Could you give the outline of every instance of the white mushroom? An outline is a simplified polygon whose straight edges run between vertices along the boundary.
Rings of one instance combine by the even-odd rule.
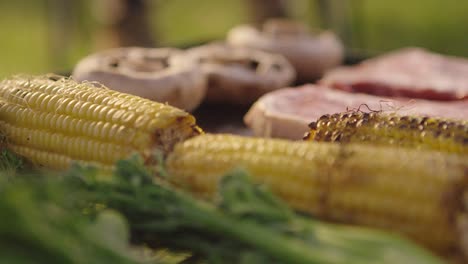
[[[309,82],[314,81],[323,75],[323,73],[329,69],[341,64],[344,56],[344,48],[341,42],[332,32],[326,31],[319,34],[312,34],[304,24],[287,20],[276,19],[269,20],[263,25],[262,29],[258,29],[253,26],[247,25],[238,26],[230,30],[227,36],[227,42],[233,46],[254,48],[266,51],[278,53],[283,55],[289,60],[296,70],[299,82]]]
[[[267,92],[287,86],[292,83],[295,77],[295,72],[292,66],[283,56],[279,55],[246,48],[233,47],[220,43],[212,43],[202,46],[193,48],[184,53],[179,54],[171,58],[171,63],[180,66],[189,64],[199,66],[207,76],[208,80],[208,88],[206,98],[207,101],[214,102],[238,104],[243,105],[250,104]]]
[[[202,101],[205,95],[206,89],[206,79],[203,73],[193,65],[180,65],[176,67],[170,63],[170,57],[181,52],[180,50],[169,48],[149,48],[127,47],[107,50],[95,53],[81,60],[76,66],[71,76],[78,81],[95,81],[103,84],[111,89],[122,92],[137,95],[141,97],[160,102],[166,102],[170,105],[190,111],[194,110]]]

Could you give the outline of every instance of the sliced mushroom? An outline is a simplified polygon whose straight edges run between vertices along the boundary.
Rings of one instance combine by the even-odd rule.
[[[188,64],[199,66],[207,76],[208,80],[208,87],[206,100],[211,102],[228,103],[243,105],[251,104],[262,95],[270,91],[284,87],[292,83],[295,77],[295,72],[292,66],[283,56],[251,49],[228,46],[222,43],[213,43],[190,49],[184,53],[179,54],[171,58],[171,63],[180,66]]]
[[[190,111],[194,110],[202,101],[206,92],[206,79],[203,73],[193,65],[180,65],[176,67],[170,63],[170,57],[181,52],[180,50],[169,48],[149,48],[127,47],[102,51],[91,55],[81,60],[76,66],[71,76],[78,81],[96,81],[114,90],[135,95],[152,100],[160,102],[166,102],[170,105]]]
[[[319,34],[312,34],[305,25],[301,23],[282,19],[267,20],[261,29],[258,29],[253,26],[247,25],[240,25],[230,30],[227,36],[227,42],[231,45],[239,47],[248,47],[281,54],[285,56],[291,63],[294,67],[297,73],[298,82],[309,82],[316,81],[327,70],[341,64],[344,54],[344,48],[341,42],[332,32],[326,31]]]

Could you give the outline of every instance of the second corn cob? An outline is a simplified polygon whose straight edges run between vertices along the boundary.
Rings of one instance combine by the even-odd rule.
[[[35,76],[33,77],[14,77],[0,82],[0,131],[5,135],[7,147],[37,164],[56,169],[67,168],[73,161],[110,167],[117,161],[135,152],[149,159],[156,149],[166,153],[178,141],[198,134],[202,131],[195,125],[195,118],[189,114],[174,107],[127,94],[116,92],[103,87],[99,88],[89,83],[78,83],[70,79],[60,78],[49,78],[45,76]]]
[[[423,149],[430,149],[440,151],[463,154],[468,154],[468,121],[454,120],[447,120],[439,118],[416,116],[400,116],[383,112],[370,112],[354,111],[322,116],[316,121],[309,124],[310,132],[305,136],[305,140],[316,141],[339,142],[360,142],[381,145],[392,145]]]
[[[295,208],[312,214],[323,219],[389,229],[406,235],[442,254],[460,252],[462,236],[457,227],[458,222],[463,220],[466,210],[463,205],[463,194],[468,186],[467,161],[460,156],[436,152],[427,152],[402,148],[394,148],[365,145],[294,142],[283,140],[249,138],[227,135],[213,135],[205,134],[177,144],[173,152],[168,155],[167,168],[174,181],[196,193],[210,196],[215,193],[221,175],[234,168],[241,167],[249,171],[254,180],[264,184]]]

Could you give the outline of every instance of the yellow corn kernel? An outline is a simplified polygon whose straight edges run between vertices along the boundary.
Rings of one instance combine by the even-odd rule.
[[[122,94],[102,87],[96,87],[88,83],[79,84],[69,79],[61,78],[53,80],[44,76],[34,77],[14,77],[0,82],[0,130],[6,136],[7,144],[12,150],[16,150],[23,156],[39,163],[47,167],[60,168],[68,166],[72,161],[77,160],[87,163],[103,164],[110,166],[118,160],[124,158],[133,153],[138,153],[148,159],[157,148],[165,153],[170,150],[177,141],[199,134],[201,130],[195,125],[195,118],[182,110],[135,96]],[[136,112],[135,108],[145,105],[145,111]],[[46,162],[47,157],[52,160]],[[32,155],[41,155],[36,157]]]
[[[466,213],[462,205],[461,196],[468,185],[467,160],[461,156],[439,152],[425,151],[382,146],[304,142],[297,142],[275,139],[249,138],[229,135],[214,135],[204,134],[177,144],[173,151],[168,155],[167,170],[175,182],[198,194],[212,196],[216,191],[220,177],[230,170],[240,166],[249,171],[255,181],[264,184],[296,209],[310,213],[318,217],[342,222],[389,229],[404,234],[439,252],[447,252],[458,248],[459,236],[456,225],[457,215]]]
[[[74,162],[86,166],[94,166],[99,167],[101,171],[108,172],[113,172],[113,166],[102,163],[90,161],[76,160],[72,160],[67,156],[58,154],[51,152],[39,150],[23,146],[13,145],[9,148],[17,154],[23,157],[31,157],[29,160],[34,164],[44,167],[52,169],[59,170],[67,169],[73,161]]]
[[[468,154],[468,121],[463,121],[447,120],[439,118],[433,118],[418,116],[399,116],[395,114],[389,114],[382,112],[372,112],[368,113],[359,111],[355,111],[322,116],[316,121],[309,124],[310,132],[306,135],[304,139],[311,141],[344,142],[359,142],[383,145],[395,145],[405,147],[424,149],[429,149],[454,153],[464,154]]]

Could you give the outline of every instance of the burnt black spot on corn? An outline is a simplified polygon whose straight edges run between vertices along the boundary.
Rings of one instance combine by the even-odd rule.
[[[118,160],[124,158],[133,153],[137,153],[148,159],[156,149],[166,153],[171,150],[174,144],[189,137],[200,134],[201,130],[196,126],[194,117],[186,112],[171,106],[135,96],[97,87],[88,83],[78,83],[70,79],[60,78],[49,78],[45,76],[15,77],[0,82],[0,130],[6,136],[8,148],[35,163],[54,169],[65,169],[74,161],[110,168]]]
[[[418,116],[399,116],[395,114],[389,114],[382,112],[373,112],[367,113],[356,111],[322,116],[315,122],[311,122],[310,130],[303,139],[313,141],[344,142],[344,143],[353,142],[357,142],[370,143],[378,145],[392,145],[422,149],[429,149],[447,152],[463,154],[468,154],[468,122]]]

